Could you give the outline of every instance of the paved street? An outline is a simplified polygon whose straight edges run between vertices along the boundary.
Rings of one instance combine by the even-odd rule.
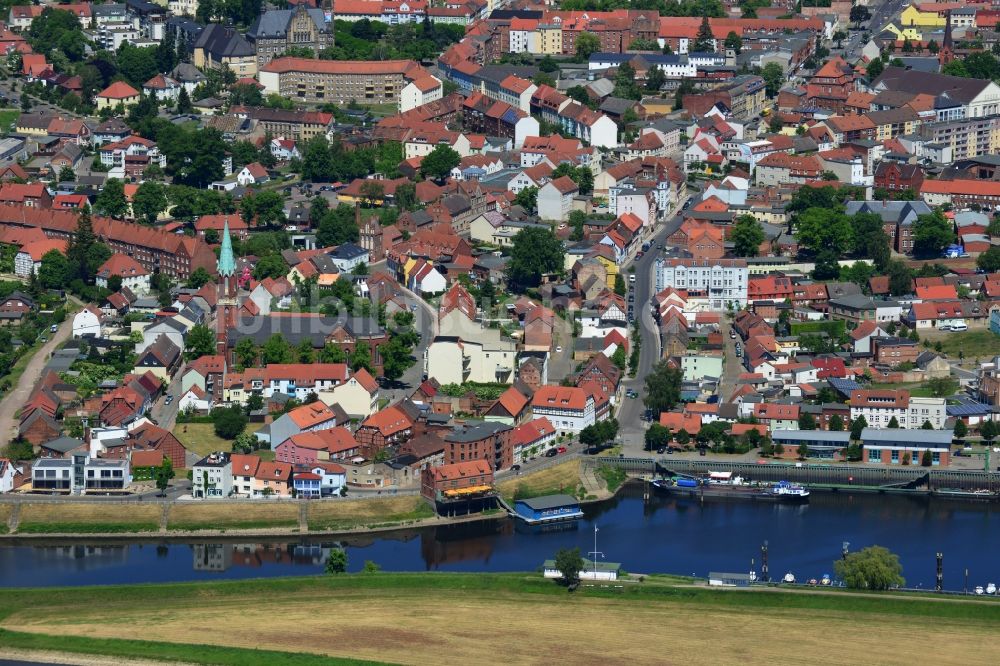
[[[59,346],[72,335],[72,312],[67,312],[67,318],[60,326],[56,334],[50,334],[47,330],[43,333],[50,339],[37,350],[29,361],[25,370],[16,383],[0,402],[0,446],[6,446],[17,434],[15,429],[18,423],[17,413],[24,406],[38,381],[49,359]],[[70,297],[78,305],[77,299]]]
[[[642,400],[644,393],[644,379],[660,359],[660,343],[658,329],[649,304],[655,290],[655,258],[662,253],[656,247],[680,227],[683,218],[678,214],[658,227],[649,240],[652,244],[649,251],[634,264],[636,279],[634,291],[635,315],[640,323],[641,348],[639,366],[635,378],[624,380],[621,395],[622,404],[619,410],[620,436],[628,454],[641,452],[646,424],[640,419],[645,409]],[[639,394],[638,398],[632,399],[625,397],[625,392],[631,388]]]

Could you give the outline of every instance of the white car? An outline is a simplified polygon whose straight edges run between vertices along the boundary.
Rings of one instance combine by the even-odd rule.
[[[556,350],[557,353],[561,353],[563,350],[564,349],[560,346],[558,346],[557,345]]]

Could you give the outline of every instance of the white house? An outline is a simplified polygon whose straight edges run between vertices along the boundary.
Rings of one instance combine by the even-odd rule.
[[[579,188],[573,180],[566,176],[563,176],[547,183],[538,190],[537,201],[538,216],[543,220],[553,220],[563,222],[567,220],[572,209],[573,198],[578,194]]]
[[[427,348],[425,359],[425,371],[428,376],[434,378],[442,384],[461,383],[466,381],[510,383],[513,379],[517,349],[515,343],[500,338],[499,330],[494,329],[482,329],[478,338],[461,338],[453,335],[436,337]]]
[[[150,272],[143,267],[140,263],[130,256],[120,253],[115,253],[103,264],[99,268],[95,276],[95,282],[98,287],[108,288],[108,281],[113,277],[120,277],[122,286],[128,289],[138,297],[143,297],[149,294],[151,288],[150,284],[151,280]]]
[[[437,271],[433,265],[420,259],[418,263],[411,271],[407,284],[408,288],[418,294],[434,294],[444,292],[447,288],[447,280],[441,273]]]
[[[535,418],[546,417],[560,435],[578,433],[586,427],[594,424],[596,419],[595,399],[582,388],[551,385],[540,386],[532,398],[532,414]]]
[[[267,170],[258,162],[254,162],[245,166],[237,175],[236,179],[238,184],[245,187],[250,185],[266,183],[270,180]]]
[[[724,310],[730,305],[738,310],[747,304],[748,272],[746,260],[740,259],[697,259],[671,258],[666,260],[657,259],[655,275],[657,293],[670,286],[677,290],[703,292],[707,295],[707,305],[714,310]]]
[[[13,461],[5,458],[0,458],[0,493],[4,493],[11,492],[14,487],[14,480],[16,475],[23,473],[23,469],[14,465]]]
[[[178,401],[178,405],[177,409],[181,412],[193,411],[198,412],[209,412],[212,407],[212,399],[201,389],[197,385],[189,387],[182,395]]]
[[[297,148],[295,141],[283,137],[272,139],[270,149],[273,156],[280,161],[287,161],[293,159],[299,159],[301,155]]]
[[[332,261],[342,273],[350,273],[361,264],[368,264],[370,261],[370,256],[368,251],[353,243],[348,242],[339,246],[336,251],[328,255]]]
[[[442,99],[443,95],[443,85],[441,81],[432,75],[417,77],[401,89],[399,97],[399,112],[403,113],[417,107]]]
[[[327,405],[339,404],[346,414],[352,418],[366,418],[378,410],[379,385],[372,376],[363,368],[352,374],[349,379],[329,390],[317,392],[318,397]]]
[[[154,95],[159,102],[175,102],[179,96],[182,85],[174,79],[162,74],[158,74],[143,85],[143,90],[147,96]]]
[[[72,334],[74,338],[89,336],[98,338],[102,336],[102,332],[101,323],[103,319],[103,313],[94,306],[88,305],[75,315],[73,321],[73,330]]]

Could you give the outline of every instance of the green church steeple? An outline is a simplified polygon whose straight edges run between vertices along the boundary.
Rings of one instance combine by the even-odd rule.
[[[235,274],[236,266],[235,258],[233,252],[228,222],[228,217],[224,224],[223,237],[217,267],[218,274],[223,277],[231,277]]]

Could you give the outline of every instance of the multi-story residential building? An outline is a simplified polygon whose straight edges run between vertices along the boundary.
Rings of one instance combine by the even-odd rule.
[[[509,468],[514,462],[512,435],[513,430],[508,424],[487,421],[457,427],[444,437],[444,463],[449,464],[467,461],[484,460],[496,471]]]
[[[917,342],[906,338],[886,336],[884,337],[874,337],[871,342],[874,362],[894,367],[907,363],[914,365],[920,352],[920,348]]]
[[[738,310],[747,304],[748,272],[746,259],[712,259],[658,258],[656,266],[656,293],[668,287],[686,291],[689,297],[698,297],[705,298],[712,309],[721,310],[731,307]]]
[[[827,61],[809,80],[806,86],[806,94],[809,105],[839,112],[843,111],[849,95],[857,89],[857,76],[851,66],[841,57],[837,56]]]
[[[596,418],[595,398],[582,388],[546,385],[539,388],[532,397],[532,413],[535,418],[547,418],[560,435],[574,434],[595,423]]]
[[[949,204],[957,208],[965,208],[976,206],[991,210],[1000,206],[1000,182],[975,179],[962,179],[960,180],[925,180],[921,185],[920,194],[924,202],[930,206],[940,206]]]
[[[782,152],[775,152],[766,156],[757,163],[755,171],[756,184],[764,186],[775,186],[793,184],[800,184],[813,180],[819,179],[823,170],[823,166],[817,157],[810,155],[792,155]]]
[[[331,22],[326,21],[323,8],[311,7],[304,2],[300,4],[291,3],[290,9],[270,9],[263,12],[247,31],[246,38],[256,51],[258,67],[262,67],[285,52],[289,48],[309,48],[318,57],[321,51],[334,45],[334,33]]]
[[[31,465],[32,490],[57,493],[83,494],[89,492],[125,491],[132,482],[129,459],[119,459],[109,460],[92,458],[85,454],[73,454],[72,458],[40,458]]]
[[[871,88],[874,93],[890,90],[927,94],[953,104],[941,104],[938,113],[938,120],[949,120],[992,116],[1000,113],[1000,86],[989,80],[974,79],[922,71],[900,67],[887,67],[871,84]]]
[[[194,270],[200,267],[213,272],[217,261],[214,253],[203,240],[176,234],[156,228],[122,222],[106,218],[94,217],[93,222],[94,232],[98,239],[108,245],[111,250],[130,256],[139,262],[147,271],[164,273],[178,280],[186,280]],[[78,215],[71,211],[42,210],[21,206],[0,206],[0,227],[39,227],[49,238],[68,241],[75,232],[78,224]]]
[[[550,421],[544,417],[534,419],[515,428],[512,435],[513,459],[515,463],[519,463],[526,458],[541,454],[556,443],[556,430]]]
[[[265,131],[275,137],[284,137],[303,144],[318,135],[326,135],[332,128],[334,124],[334,116],[330,113],[314,111],[275,109],[264,107],[233,106],[230,110],[231,114],[256,121]]]
[[[900,428],[920,429],[927,420],[936,429],[943,428],[947,419],[946,402],[944,398],[911,397],[907,390],[866,390],[858,389],[852,391],[849,401],[852,421],[863,415],[870,428],[887,428],[894,417]]]
[[[1000,116],[993,115],[984,117],[966,118],[962,117],[921,124],[919,134],[927,140],[928,145],[941,146],[950,153],[952,160],[995,154],[1000,150]]]
[[[260,81],[268,94],[274,93],[299,102],[318,104],[332,103],[345,104],[353,101],[364,104],[397,104],[400,112],[408,111],[409,107],[403,104],[403,90],[412,83],[421,88],[441,87],[440,81],[431,76],[424,68],[414,61],[404,60],[375,61],[371,62],[316,60],[286,57],[273,60],[260,70]]]
[[[238,78],[255,76],[258,71],[256,51],[238,31],[231,27],[211,22],[199,35],[193,46],[193,64],[200,69],[218,69],[229,68]]]
[[[166,167],[166,158],[160,151],[155,142],[138,136],[130,136],[120,141],[102,144],[99,155],[100,162],[108,167],[108,176],[121,179],[136,178],[141,178],[145,170],[151,166]]]
[[[492,495],[494,475],[489,463],[484,460],[475,460],[424,468],[421,472],[421,496],[432,502],[446,502],[450,500],[469,500],[487,495]]]
[[[233,489],[233,476],[232,461],[228,452],[220,452],[208,455],[192,466],[192,497],[197,499],[218,498],[225,498],[231,496]]]
[[[516,345],[512,340],[501,339],[499,332],[494,329],[483,329],[480,337],[435,336],[426,353],[425,369],[428,376],[436,379],[443,384],[469,381],[509,383],[513,380],[516,354]]]

